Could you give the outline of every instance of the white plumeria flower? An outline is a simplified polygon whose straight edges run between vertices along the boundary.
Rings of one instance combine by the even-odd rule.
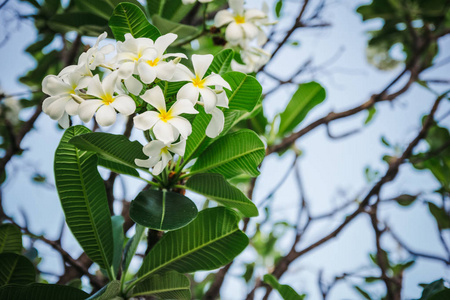
[[[128,32],[125,36],[125,42],[117,42],[117,49],[118,53],[115,59],[117,61],[118,65],[119,78],[124,80],[125,85],[130,92],[138,96],[142,89],[142,85],[137,79],[132,76],[133,74],[137,74],[137,65],[145,50],[150,51],[156,53],[156,50],[153,48],[154,44],[152,40],[147,38],[135,38]]]
[[[95,114],[95,118],[99,125],[104,126],[109,126],[115,123],[116,119],[116,110],[121,114],[125,116],[131,115],[135,111],[136,107],[134,100],[127,95],[114,95],[116,82],[118,75],[116,71],[108,75],[101,83],[98,75],[95,75],[89,84],[87,91],[87,93],[100,99],[89,99],[80,104],[78,112],[79,112],[79,116],[83,122],[88,122]]]
[[[75,115],[78,113],[79,103],[84,100],[78,96],[79,90],[86,87],[86,81],[81,80],[83,78],[78,72],[73,72],[62,78],[54,75],[49,75],[44,78],[42,85],[42,91],[50,96],[43,101],[43,111],[53,119],[58,121],[63,128],[67,128],[69,125],[69,120],[68,115]]]
[[[136,159],[135,160],[136,165],[147,168],[153,168],[152,174],[156,176],[160,174],[164,169],[172,158],[171,152],[180,156],[183,156],[185,151],[186,145],[186,140],[182,139],[178,143],[170,144],[165,144],[164,142],[157,140],[152,141],[143,147],[143,151],[145,155],[149,156],[149,159],[146,160]]]
[[[178,35],[169,32],[168,34],[160,36],[154,43],[153,48],[149,48],[143,51],[142,56],[139,60],[137,70],[142,81],[147,84],[151,83],[157,78],[167,81],[171,79],[176,69],[176,66],[179,59],[168,62],[163,60],[169,57],[187,58],[185,54],[179,53],[172,53],[164,54],[169,45],[175,41]]]
[[[226,40],[233,45],[240,45],[244,48],[246,48],[247,42],[257,37],[262,41],[262,37],[257,35],[265,35],[260,26],[259,22],[267,20],[267,14],[260,10],[254,9],[244,10],[244,0],[229,0],[229,5],[233,12],[226,10],[219,11],[216,15],[214,21],[216,27],[221,27],[228,24],[225,34]]]
[[[234,59],[231,63],[231,67],[233,71],[236,71],[246,73],[256,72],[270,60],[271,55],[267,52],[260,48],[252,47],[253,48],[246,49],[241,51],[241,57],[244,64],[237,63]]]
[[[177,98],[180,99],[187,99],[191,100],[193,104],[197,103],[199,95],[201,95],[201,99],[204,105],[205,111],[210,114],[217,104],[217,94],[208,86],[220,86],[231,90],[230,86],[220,75],[212,73],[212,74],[204,78],[204,76],[210,65],[214,57],[213,55],[208,54],[206,55],[192,55],[192,61],[195,74],[192,73],[186,66],[179,64],[175,73],[171,81],[187,81],[189,82],[178,91]]]
[[[99,43],[108,37],[106,32],[104,32],[98,37],[94,46],[89,49],[86,53],[86,64],[90,70],[93,70],[99,66],[105,65],[106,59],[106,55],[113,52],[116,48],[111,44],[106,45],[100,48],[99,47]],[[80,59],[82,58],[80,55]]]
[[[226,93],[223,89],[224,88],[217,86],[215,92],[217,95],[217,103],[216,108],[213,109],[211,113],[212,117],[206,129],[206,135],[211,138],[215,138],[223,131],[225,118],[224,119],[224,114],[222,110],[217,107],[220,107],[228,108],[228,99]]]
[[[186,5],[187,4],[192,4],[196,2],[197,0],[186,0],[182,0],[182,3]],[[213,1],[214,0],[198,0],[198,1],[198,2],[203,3],[209,3]]]
[[[159,111],[147,111],[133,118],[135,127],[141,130],[148,130],[153,128],[153,132],[156,138],[166,144],[175,141],[180,134],[184,140],[192,133],[192,127],[189,121],[179,115],[184,113],[191,114],[195,114],[199,112],[194,109],[194,104],[187,99],[178,99],[167,112],[164,95],[160,87],[156,86],[140,97]]]

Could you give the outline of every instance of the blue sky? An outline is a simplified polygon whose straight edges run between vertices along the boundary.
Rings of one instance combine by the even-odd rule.
[[[434,96],[419,86],[415,86],[393,103],[380,103],[372,124],[362,127],[367,112],[332,123],[331,130],[337,135],[359,127],[362,132],[340,140],[330,140],[323,126],[303,137],[296,145],[304,152],[298,164],[312,214],[327,212],[347,200],[363,195],[370,186],[364,179],[364,168],[368,166],[383,173],[387,168],[380,158],[390,152],[379,140],[384,135],[391,143],[405,147],[420,129],[420,117],[431,108]],[[387,72],[377,70],[366,62],[365,53],[367,37],[365,31],[378,27],[379,21],[363,24],[355,11],[357,5],[370,1],[334,1],[324,12],[324,19],[333,25],[329,29],[299,29],[292,38],[301,44],[297,47],[288,47],[278,54],[268,70],[284,79],[306,60],[312,57],[315,66],[327,62],[342,50],[342,54],[329,65],[313,74],[307,73],[299,77],[299,82],[317,80],[327,89],[327,99],[321,106],[311,112],[302,124],[307,124],[329,112],[345,110],[366,101],[371,94],[381,91],[397,74],[401,68]],[[33,183],[30,178],[35,171],[44,174],[53,182],[53,155],[62,133],[48,116],[42,115],[36,123],[36,130],[25,139],[23,146],[28,149],[22,157],[13,159],[8,169],[10,178],[4,189],[4,205],[7,213],[21,219],[20,208],[28,215],[31,228],[37,233],[44,233],[51,238],[56,238],[62,223],[63,217],[56,191]],[[309,299],[318,299],[317,272],[323,268],[325,279],[370,266],[368,255],[376,249],[368,216],[360,216],[334,240],[303,257],[293,264],[281,281],[292,285],[297,291],[309,294]],[[381,219],[391,224],[396,233],[413,249],[442,255],[434,222],[424,205],[417,203],[406,209],[389,203],[380,209]],[[0,50],[0,87],[10,94],[26,91],[26,87],[17,83],[17,78],[35,64],[23,51],[36,37],[32,24],[23,23]],[[409,166],[403,166],[397,179],[383,189],[382,196],[388,198],[403,193],[413,194],[422,191],[432,191],[437,185],[429,173],[413,171]],[[417,283],[429,282],[442,277],[450,279],[450,274],[443,264],[420,260],[405,274],[404,298],[418,298],[420,293]],[[254,199],[257,204],[272,189],[291,164],[292,153],[282,157],[272,156],[265,160],[256,187]],[[276,194],[272,207],[275,220],[295,220],[299,192],[291,175]],[[296,87],[289,85],[265,99],[264,110],[271,118],[285,107]],[[313,227],[299,246],[299,250],[322,237],[341,222],[346,215],[342,215]],[[60,274],[63,270],[59,259],[50,256],[54,251],[42,244],[38,244],[40,253],[45,258],[41,266],[43,270]],[[330,299],[360,299],[350,285],[340,284],[330,293]],[[286,1],[280,26],[287,28],[298,12],[297,1]],[[424,78],[448,78],[449,69],[447,65],[424,73]],[[229,287],[242,284],[232,277],[225,283],[223,299],[240,299]],[[63,245],[76,257],[81,250],[67,230]],[[124,179],[127,184],[126,198],[130,201],[142,185],[130,179]],[[384,239],[383,243],[392,251],[394,257],[407,259],[406,253],[400,252],[392,240]],[[442,39],[439,61],[445,58],[450,46],[450,38]],[[286,234],[277,246],[285,252],[292,238]],[[267,90],[274,83],[262,74],[258,79]],[[254,253],[249,249],[238,259],[250,262]],[[449,102],[444,102],[437,119],[450,109]],[[248,1],[248,7],[258,7],[261,1]],[[236,276],[242,273],[242,269],[234,268],[230,272]],[[450,126],[448,118],[440,124]],[[369,289],[376,291],[380,286],[375,285]],[[136,140],[143,137],[132,135]]]

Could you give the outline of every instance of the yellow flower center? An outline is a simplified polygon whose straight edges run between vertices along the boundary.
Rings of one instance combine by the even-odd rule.
[[[152,61],[153,60],[147,60],[147,62],[150,66],[154,67],[158,64],[159,60],[159,58],[156,58],[156,59]]]
[[[237,24],[241,24],[245,23],[245,17],[240,15],[236,15],[234,18],[234,19]]]
[[[168,147],[166,146],[162,148],[160,153],[162,154],[166,154],[170,151],[168,151]]]
[[[164,122],[166,122],[172,119],[173,117],[170,111],[170,109],[168,112],[162,111],[164,112],[160,112],[159,118]]]
[[[201,79],[197,74],[196,77],[192,79],[192,82],[194,86],[200,88],[204,88],[205,79]]]
[[[110,105],[113,101],[114,103],[114,99],[113,96],[109,94],[105,94],[102,99],[103,104],[108,105]]]

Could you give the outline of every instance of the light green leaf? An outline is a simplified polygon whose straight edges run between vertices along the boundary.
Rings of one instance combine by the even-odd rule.
[[[110,270],[113,257],[113,241],[111,221],[107,197],[103,180],[97,170],[97,156],[93,153],[77,149],[74,145],[69,144],[69,140],[78,135],[90,132],[90,130],[83,126],[74,126],[66,130],[55,153],[54,172],[55,170],[55,181],[59,196],[66,219],[67,224],[87,255],[103,269]]]
[[[208,147],[197,160],[191,169],[191,173],[218,173],[224,175],[227,179],[244,173],[255,177],[259,175],[258,167],[265,155],[265,148],[263,143],[257,135],[252,130],[242,130],[226,135],[217,140]]]
[[[177,41],[183,40],[190,37],[195,35],[198,34],[199,30],[195,27],[182,24],[165,19],[155,14],[152,18],[153,23],[159,30],[163,35],[169,33],[173,33],[178,35]]]
[[[172,270],[182,273],[188,273],[200,270],[213,270],[228,263],[241,252],[245,249],[249,242],[248,238],[238,227],[239,219],[235,212],[224,207],[217,207],[204,210],[200,212],[195,220],[188,225],[178,230],[169,232],[163,236],[161,240],[153,247],[144,259],[142,266],[138,273],[138,278],[135,284],[147,279],[151,275],[164,273],[165,271]]]
[[[366,120],[364,122],[365,125],[369,124],[373,119],[374,115],[375,117],[376,110],[375,106],[371,106],[368,110],[367,108],[368,114]]]
[[[234,55],[234,51],[231,49],[224,49],[214,56],[214,58],[205,75],[206,76],[210,75],[212,72],[216,74],[222,75],[230,71],[231,71],[231,69],[230,65]]]
[[[325,90],[319,83],[315,82],[310,82],[308,83],[301,84],[297,90],[292,97],[285,110],[280,116],[280,123],[278,135],[283,136],[287,133],[293,130],[296,126],[300,124],[312,108],[321,103],[325,100],[326,94]]]
[[[230,84],[232,91],[225,89],[229,100],[229,109],[244,110],[249,112],[253,110],[260,98],[262,93],[262,88],[258,81],[257,81],[255,77],[238,72],[229,72],[221,76]]]
[[[131,202],[130,209],[130,216],[132,220],[139,224],[149,228],[162,231],[178,229],[188,224],[197,216],[197,207],[190,199],[180,194],[164,190],[147,190],[142,192]]]
[[[126,136],[99,132],[97,132],[79,135],[72,138],[69,143],[74,145],[79,149],[94,152],[98,154],[100,159],[98,164],[111,169],[115,171],[134,176],[140,176],[134,168],[138,168],[134,161],[136,158],[141,159],[147,159],[147,156],[142,152],[143,146],[137,141],[130,142]]]
[[[145,228],[144,226],[137,224],[136,225],[135,230],[135,234],[127,243],[124,250],[124,257],[122,263],[122,270],[123,274],[126,274],[131,261],[136,252],[138,246],[143,236],[144,236]]]
[[[429,210],[434,217],[438,226],[440,230],[445,229],[449,229],[450,227],[450,217],[444,209],[435,205],[434,203],[430,202],[428,202],[428,204]]]
[[[93,295],[90,297],[85,300],[112,300],[120,294],[120,281],[115,280],[110,282],[105,286]],[[123,298],[118,298],[121,299]]]
[[[35,282],[36,271],[33,265],[30,260],[23,256],[15,253],[0,253],[0,287],[9,284],[19,284],[24,285],[30,283]]]
[[[172,299],[187,300],[191,299],[190,286],[190,282],[188,278],[184,275],[174,271],[170,271],[161,275],[157,274],[151,276],[147,279],[136,285],[132,292],[132,297],[145,296],[152,296],[157,297],[163,299]]]
[[[116,216],[112,216],[111,218],[113,234],[113,242],[114,246],[113,261],[112,266],[113,264],[113,271],[116,276],[117,276],[121,262],[122,258],[122,253],[124,241],[124,234],[123,227],[124,219],[122,216],[118,215]]]
[[[279,283],[277,279],[272,275],[270,274],[266,274],[263,279],[265,283],[269,284],[270,286],[278,291],[284,300],[301,300],[305,298],[305,295],[299,295],[293,288],[288,285],[284,285]]]
[[[190,190],[203,195],[221,204],[229,207],[238,209],[245,217],[253,217],[258,215],[258,210],[253,202],[248,199],[239,189],[233,186],[220,174],[196,174],[188,179],[185,186]]]
[[[0,288],[0,299],[5,300],[63,300],[82,300],[86,299],[89,295],[83,291],[74,287],[61,285],[51,284],[34,283],[25,286],[16,284],[7,285]]]
[[[144,14],[142,10],[137,6],[133,4],[129,3],[119,3],[114,10],[114,12],[109,21],[109,25],[117,41],[125,41],[124,35],[127,33],[131,33],[134,38],[138,38],[143,37],[155,40],[161,35],[158,29],[154,26],[149,23]]]
[[[22,236],[21,231],[17,225],[11,224],[2,224],[0,227],[0,253],[4,253],[9,252],[20,254],[22,250]]]

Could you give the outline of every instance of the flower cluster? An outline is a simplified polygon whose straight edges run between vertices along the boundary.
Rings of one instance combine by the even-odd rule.
[[[106,32],[98,37],[94,46],[80,55],[77,65],[72,65],[65,68],[57,75],[46,76],[43,81],[43,92],[49,95],[43,102],[43,111],[65,128],[69,127],[69,116],[78,115],[83,122],[89,122],[93,117],[100,126],[110,126],[116,122],[117,114],[128,116],[138,113],[133,118],[135,128],[149,132],[152,139],[142,150],[150,158],[146,160],[136,160],[137,165],[153,169],[153,175],[159,175],[172,158],[172,153],[183,157],[187,139],[192,131],[192,124],[182,115],[199,113],[194,106],[201,105],[206,113],[213,115],[206,129],[206,135],[212,138],[220,134],[224,126],[224,114],[219,107],[228,108],[228,100],[224,88],[231,90],[230,86],[220,75],[212,73],[207,75],[207,71],[213,59],[213,55],[192,55],[193,72],[181,63],[181,59],[188,59],[183,53],[165,53],[167,48],[175,41],[177,35],[171,33],[161,36],[154,41],[147,38],[135,38],[130,34],[126,34],[124,42],[118,42],[116,47],[110,44],[100,47],[100,42],[106,38]],[[174,96],[166,97],[160,86],[164,86],[165,82],[185,82]],[[107,55],[113,56],[109,61]]]
[[[260,47],[267,41],[266,33],[263,31],[262,26],[269,25],[267,13],[268,9],[266,4],[263,5],[263,10],[252,9],[244,10],[244,0],[229,0],[229,5],[232,11],[226,10],[219,11],[216,15],[214,21],[216,27],[221,27],[227,25],[225,33],[225,37],[229,44],[241,48],[241,62],[233,60],[232,67],[233,70],[247,73],[256,72],[271,59],[269,54]]]

